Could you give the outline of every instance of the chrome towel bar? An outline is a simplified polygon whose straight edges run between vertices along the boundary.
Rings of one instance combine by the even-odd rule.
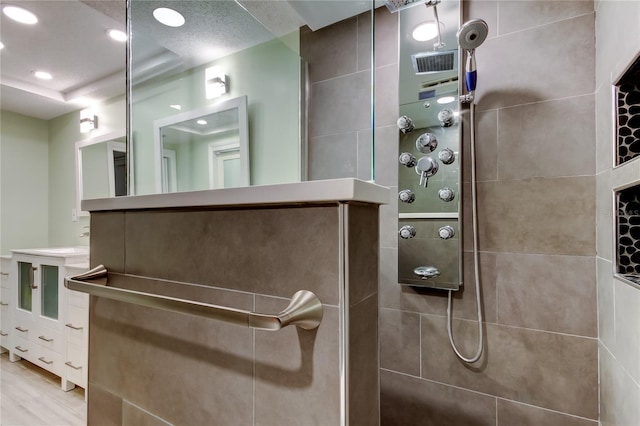
[[[297,291],[290,300],[289,304],[283,311],[274,315],[258,313],[200,302],[147,293],[107,286],[108,271],[102,264],[87,272],[76,276],[65,278],[65,285],[68,289],[86,293],[96,296],[173,312],[214,319],[259,330],[276,331],[289,325],[295,325],[303,329],[313,329],[318,327],[322,319],[323,313],[322,304],[313,292],[305,290]]]

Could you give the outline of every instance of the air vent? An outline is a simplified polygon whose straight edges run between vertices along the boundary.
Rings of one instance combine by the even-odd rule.
[[[420,53],[412,55],[414,71],[417,75],[448,71],[453,71],[456,67],[456,62],[457,50],[448,50],[450,51],[436,52],[430,52]]]

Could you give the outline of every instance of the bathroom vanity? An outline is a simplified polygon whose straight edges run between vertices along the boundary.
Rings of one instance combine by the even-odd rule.
[[[10,352],[10,361],[14,362],[23,358],[44,369],[61,377],[61,388],[66,391],[73,389],[77,385],[86,387],[86,378],[88,295],[67,290],[64,286],[64,277],[70,274],[76,274],[87,269],[88,263],[88,247],[66,247],[60,248],[26,249],[12,250],[7,287],[3,287],[2,301],[8,304],[6,315],[3,308],[2,329],[7,339],[3,344]],[[5,288],[10,293],[5,302]]]
[[[88,423],[133,424],[152,417],[174,424],[311,424],[334,425],[359,424],[376,425],[379,421],[379,373],[377,327],[378,305],[378,208],[389,201],[389,189],[355,179],[335,180],[83,201],[83,210],[91,212],[91,267],[102,265],[108,270],[106,286],[95,286],[90,301]],[[231,319],[232,324],[196,315],[188,310],[203,311],[202,303],[234,311],[265,313],[282,311],[299,289],[313,292],[322,303],[322,319],[316,329],[289,327],[267,332],[263,326]],[[180,313],[165,309],[168,303],[177,303],[188,308]],[[140,307],[139,300],[160,299]]]

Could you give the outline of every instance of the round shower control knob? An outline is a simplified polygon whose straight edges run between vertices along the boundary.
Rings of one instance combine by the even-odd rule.
[[[446,148],[439,152],[438,157],[440,161],[444,164],[451,164],[453,163],[455,159],[455,155],[454,151],[449,148]]]
[[[444,187],[438,191],[438,196],[441,200],[445,202],[449,202],[453,200],[455,197],[455,195],[454,190],[448,187]]]
[[[453,111],[449,108],[443,108],[437,115],[438,119],[443,127],[451,127],[455,122],[455,116]]]
[[[455,233],[454,228],[448,225],[444,226],[439,229],[439,237],[442,239],[449,239],[454,237]]]
[[[404,133],[408,133],[414,130],[414,126],[413,122],[411,118],[407,116],[401,116],[397,121],[397,125],[401,132]]]
[[[423,133],[417,138],[416,143],[416,147],[420,152],[424,153],[428,153],[432,152],[438,147],[438,143],[437,139],[435,135],[431,133]]]
[[[399,192],[399,199],[401,202],[408,203],[413,203],[415,200],[415,195],[411,190],[407,189],[406,189]]]
[[[416,233],[416,231],[414,227],[410,225],[406,225],[402,227],[401,227],[399,231],[399,236],[403,239],[410,239],[415,237]]]
[[[407,167],[413,167],[417,164],[417,160],[414,155],[408,152],[404,152],[400,154],[399,159],[400,164],[401,164]]]

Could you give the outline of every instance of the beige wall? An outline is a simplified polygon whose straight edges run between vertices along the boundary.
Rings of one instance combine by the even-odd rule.
[[[597,249],[600,370],[600,411],[602,425],[640,425],[640,322],[640,289],[612,278],[615,255],[613,249],[613,223],[612,188],[639,181],[638,161],[633,161],[613,170],[614,132],[612,125],[612,108],[611,85],[640,52],[640,1],[597,1],[596,6],[596,119]]]

